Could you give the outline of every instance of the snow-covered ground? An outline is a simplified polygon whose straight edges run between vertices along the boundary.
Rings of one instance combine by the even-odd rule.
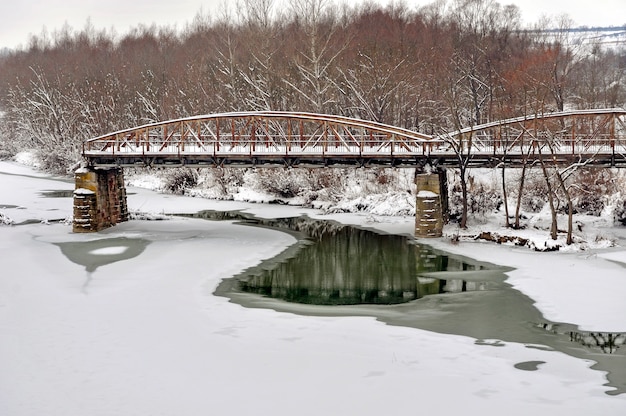
[[[0,162],[0,211],[15,223],[36,219],[37,223],[0,227],[0,415],[92,415],[204,415],[210,413],[230,415],[373,415],[402,413],[544,415],[622,414],[626,408],[626,395],[608,396],[603,372],[590,369],[591,362],[538,346],[507,342],[479,342],[471,338],[387,325],[367,317],[314,317],[243,307],[211,294],[219,281],[282,251],[295,240],[286,233],[223,222],[182,219],[163,221],[131,221],[97,234],[72,234],[69,224],[45,222],[71,216],[69,199],[41,197],[42,190],[72,189],[73,183],[54,181],[9,162]],[[621,247],[565,253],[536,253],[524,248],[463,241],[453,245],[449,239],[427,240],[436,247],[515,268],[508,281],[535,300],[547,319],[576,324],[587,330],[626,331],[626,251]],[[130,189],[129,204],[132,210],[158,213],[242,209],[262,217],[322,214],[296,207],[224,202],[159,194],[140,189]],[[86,249],[96,240],[108,242],[108,247],[91,250],[88,255],[95,257],[123,253],[129,240],[144,241],[134,257],[88,270],[87,266],[71,262],[62,254],[61,245],[81,241]],[[413,218],[393,218],[354,214],[336,214],[325,217],[396,233],[412,233]],[[599,231],[623,242],[624,230],[613,228]],[[516,363],[542,362],[534,372],[515,368]]]

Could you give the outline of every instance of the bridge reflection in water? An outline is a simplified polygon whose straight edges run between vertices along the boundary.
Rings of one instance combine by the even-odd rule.
[[[230,215],[230,219],[240,219],[257,225],[276,227],[301,233],[298,243],[291,252],[269,263],[250,269],[238,277],[240,290],[299,303],[323,305],[394,304],[406,302],[431,294],[489,289],[487,282],[466,281],[465,277],[471,278],[473,274],[468,272],[482,270],[484,266],[471,264],[435,251],[428,247],[411,243],[407,237],[396,235],[384,235],[371,231],[343,225],[329,221],[314,220],[303,217],[267,220],[261,219],[242,218],[239,214],[220,214],[220,220],[224,215]],[[446,271],[445,278],[437,278],[438,272]],[[206,218],[218,214],[207,212],[201,215]]]

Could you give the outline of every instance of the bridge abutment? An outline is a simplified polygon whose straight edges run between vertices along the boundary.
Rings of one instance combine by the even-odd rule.
[[[448,212],[448,205],[447,178],[445,170],[439,170],[436,172],[420,173],[416,171],[415,181],[417,190],[416,199],[415,236],[423,238],[432,238],[441,237],[443,233],[443,225],[447,222]]]
[[[81,233],[96,232],[128,220],[128,214],[127,201],[122,168],[101,168],[97,169],[81,168],[75,172],[74,210],[73,232]]]

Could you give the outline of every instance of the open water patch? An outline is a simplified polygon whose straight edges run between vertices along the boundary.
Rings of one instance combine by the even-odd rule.
[[[544,361],[525,361],[527,362],[523,362],[517,363],[513,366],[517,369],[525,371],[536,371],[538,370],[540,365],[546,364],[546,362]]]
[[[51,198],[71,198],[73,197],[74,189],[69,190],[63,189],[61,190],[47,190],[40,192],[40,195],[44,197]]]
[[[46,190],[42,191],[39,193],[42,197],[51,198],[73,198],[75,190],[76,189],[57,189],[55,190]],[[127,195],[132,195],[135,193],[129,192],[128,191]]]
[[[466,262],[435,251],[427,246],[409,243],[405,236],[379,234],[372,231],[335,224],[323,224],[324,231],[319,233],[307,224],[308,231],[314,231],[313,235],[302,241],[299,253],[295,256],[276,263],[271,268],[266,265],[248,270],[239,277],[239,290],[303,304],[324,305],[353,305],[368,304],[389,305],[409,302],[428,295],[461,292],[489,290],[489,282],[481,280],[475,272],[482,270],[483,266]],[[299,219],[294,221],[301,221],[306,224],[306,220]]]
[[[83,293],[87,293],[90,286],[93,280],[93,273],[100,267],[136,257],[142,254],[151,241],[140,238],[116,237],[86,241],[58,242],[53,244],[59,247],[63,255],[72,262],[85,267],[86,277],[81,289]]]
[[[116,238],[97,239],[90,241],[77,241],[53,243],[59,247],[63,255],[73,262],[85,267],[86,271],[92,273],[99,267],[117,262],[127,260],[139,256],[146,248],[151,241],[139,238],[116,237]]]
[[[204,211],[194,216],[202,218],[217,220],[235,220],[250,225],[269,227],[289,231],[297,238],[298,242],[280,255],[248,269],[234,278],[236,284],[230,289],[278,299],[294,303],[316,305],[391,305],[409,302],[429,295],[451,293],[458,293],[489,290],[495,280],[493,274],[485,273],[490,265],[447,254],[417,243],[407,236],[380,233],[371,230],[340,224],[334,221],[314,220],[305,216],[275,219],[262,219],[236,212]],[[504,276],[499,271],[498,276],[501,281]]]
[[[626,351],[621,347],[626,339],[622,334],[584,334],[573,324],[549,322],[534,305],[534,301],[506,283],[506,272],[512,269],[443,252],[418,243],[411,236],[390,235],[362,228],[343,225],[332,221],[314,220],[306,217],[263,219],[237,212],[222,213],[206,211],[193,216],[213,220],[234,220],[248,225],[274,228],[293,234],[299,241],[277,256],[220,283],[214,293],[246,307],[267,309],[313,316],[370,316],[388,324],[417,328],[434,332],[468,336],[476,339],[476,344],[486,348],[505,347],[512,342],[526,345],[530,350],[557,351],[592,362],[592,368],[606,373],[609,395],[626,393]],[[515,368],[526,371],[534,371],[542,364],[538,361],[524,361]]]

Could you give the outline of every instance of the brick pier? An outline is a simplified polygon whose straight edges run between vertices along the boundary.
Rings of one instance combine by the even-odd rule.
[[[75,172],[74,210],[73,231],[79,233],[96,232],[128,220],[128,213],[126,191],[124,183],[123,172],[122,168],[99,168],[95,169],[81,168]]]
[[[447,221],[448,206],[447,189],[447,179],[445,171],[441,170],[433,173],[417,173],[415,179],[417,190],[416,200],[415,237],[442,237],[443,226]]]

